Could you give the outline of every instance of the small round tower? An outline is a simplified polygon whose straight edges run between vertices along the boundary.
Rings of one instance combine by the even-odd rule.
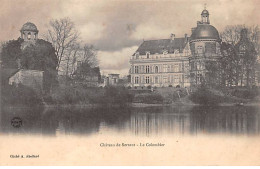
[[[34,41],[38,39],[38,32],[39,32],[35,24],[31,23],[32,22],[28,22],[26,23],[22,26],[22,27],[20,31],[21,33],[21,38],[25,40],[26,41]]]

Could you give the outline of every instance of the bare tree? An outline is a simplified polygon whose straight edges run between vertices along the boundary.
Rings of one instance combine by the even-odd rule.
[[[85,44],[82,49],[82,58],[84,59],[81,61],[87,64],[91,67],[95,67],[98,66],[97,52],[97,48],[96,50],[93,45],[89,45]]]
[[[66,76],[70,76],[75,70],[75,66],[78,56],[80,50],[80,46],[79,43],[74,43],[67,51],[66,55],[65,56],[65,74]]]
[[[244,85],[249,86],[253,84],[255,77],[255,71],[257,55],[259,55],[260,49],[260,40],[259,38],[260,34],[260,30],[258,26],[253,26],[249,27],[244,25],[235,25],[231,26],[227,26],[224,31],[220,34],[223,42],[222,45],[222,62],[223,78],[227,81],[229,86],[235,84],[237,87],[240,81],[241,86]],[[241,40],[241,30],[247,30],[247,37]],[[245,46],[242,53],[240,47]],[[246,82],[246,84],[243,84],[244,79]]]
[[[79,34],[75,27],[74,23],[68,18],[64,18],[57,20],[59,19],[51,20],[50,23],[50,28],[48,31],[46,38],[49,42],[51,42],[55,49],[55,52],[58,58],[58,64],[56,69],[59,70],[61,62],[62,62],[65,54],[77,41],[79,36]]]
[[[241,25],[229,25],[225,27],[224,31],[220,33],[220,34],[222,41],[230,44],[235,45],[239,42],[240,38],[241,30],[245,28],[249,31],[248,32],[249,40],[253,42],[255,48],[259,55],[260,49],[260,29],[258,25],[249,26]]]
[[[225,27],[224,31],[220,33],[221,38],[223,42],[226,42],[230,44],[234,45],[239,42],[240,38],[240,34],[242,29],[245,28],[245,25],[229,25]]]

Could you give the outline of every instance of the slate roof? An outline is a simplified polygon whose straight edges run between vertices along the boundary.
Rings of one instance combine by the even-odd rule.
[[[5,68],[1,68],[0,71],[1,69],[0,74],[0,79],[2,83],[8,83],[10,77],[11,77],[19,71],[19,69],[15,69]]]
[[[38,30],[35,24],[31,23],[32,22],[29,22],[25,23],[22,27],[20,31],[31,31],[38,32]]]
[[[219,34],[217,30],[214,26],[207,24],[198,24],[191,36],[191,40],[200,39],[213,39],[220,40]]]
[[[141,44],[137,50],[133,55],[135,55],[136,52],[139,52],[140,55],[144,55],[147,53],[145,52],[150,52],[150,54],[157,54],[155,53],[162,54],[163,52],[163,51],[167,50],[168,53],[174,53],[175,48],[176,49],[179,49],[179,52],[182,53],[182,52],[189,40],[189,37],[187,41],[184,37],[182,38],[175,38],[174,40],[168,39],[151,40],[145,41]]]

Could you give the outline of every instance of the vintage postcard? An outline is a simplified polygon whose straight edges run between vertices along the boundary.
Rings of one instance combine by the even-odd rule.
[[[50,166],[119,166],[221,166],[225,165],[248,166],[260,165],[260,26],[260,1],[256,0],[139,0],[21,0],[0,0],[0,94],[0,166]]]

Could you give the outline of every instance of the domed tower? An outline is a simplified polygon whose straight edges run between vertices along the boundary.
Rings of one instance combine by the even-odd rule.
[[[22,27],[20,31],[21,33],[21,38],[25,40],[23,41],[34,41],[38,39],[38,32],[39,32],[35,24],[31,23],[32,22],[28,22],[26,23],[22,26]]]
[[[221,40],[219,36],[219,34],[217,30],[214,26],[210,25],[209,14],[208,9],[207,11],[206,8],[202,11],[201,16],[201,21],[197,21],[197,27],[193,28],[192,29],[192,34],[190,40],[190,46],[191,52],[192,54],[190,58],[191,74],[191,80],[193,84],[201,84],[201,82],[207,78],[207,74],[206,65],[209,61],[217,61],[219,57],[220,59],[221,54],[220,49],[220,44]]]

